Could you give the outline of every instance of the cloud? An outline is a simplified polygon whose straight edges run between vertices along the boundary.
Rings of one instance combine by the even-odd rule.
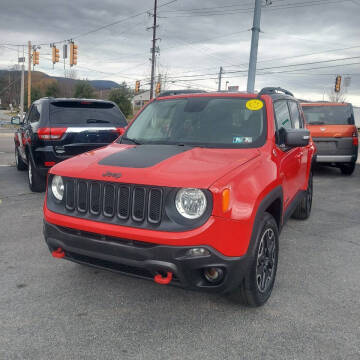
[[[0,12],[0,43],[26,44],[28,39],[37,44],[43,44],[75,37],[107,24],[122,20],[120,23],[76,39],[79,46],[79,56],[77,70],[80,77],[92,79],[108,79],[128,82],[131,86],[136,79],[148,80],[150,72],[151,31],[145,30],[152,25],[152,17],[146,14],[146,10],[152,8],[152,1],[104,0],[100,2],[92,0],[63,1],[58,3],[45,0],[22,1],[18,0],[5,0]],[[293,0],[272,0],[272,5],[262,9],[262,13],[258,60],[258,69],[276,67],[278,69],[259,71],[256,80],[256,88],[272,85],[288,88],[299,96],[319,99],[332,88],[337,74],[353,74],[347,99],[360,106],[360,64],[346,65],[360,61],[356,59],[294,67],[279,68],[280,66],[360,56],[360,29],[358,25],[360,18],[360,1],[339,1],[307,0],[300,2]],[[216,75],[221,65],[224,69],[224,87],[227,80],[232,85],[239,85],[243,91],[246,87],[246,72],[250,46],[253,0],[245,0],[237,3],[232,0],[218,1],[214,0],[200,1],[181,0],[159,8],[159,26],[158,31],[160,54],[157,60],[157,68],[168,75],[171,87],[202,87],[209,89],[217,89]],[[57,64],[53,67],[50,60],[50,45],[42,45],[40,70],[55,75],[64,75],[63,65]],[[5,68],[15,63],[18,55],[17,47],[0,47],[0,67]],[[192,81],[184,76],[196,75]],[[144,12],[137,17],[125,18]],[[312,66],[324,68],[311,70]],[[160,5],[169,1],[161,0]],[[289,72],[296,69],[302,70]]]

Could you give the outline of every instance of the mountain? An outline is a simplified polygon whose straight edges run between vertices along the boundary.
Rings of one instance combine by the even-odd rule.
[[[32,85],[35,86],[43,80],[46,79],[56,79],[59,83],[59,85],[63,84],[72,85],[76,83],[80,79],[74,79],[56,76],[50,76],[44,72],[36,71],[32,71]],[[88,80],[93,87],[97,90],[108,90],[114,88],[119,87],[119,84],[113,81],[107,80]],[[0,78],[6,85],[6,81],[9,76],[9,70],[0,70]],[[14,70],[10,71],[10,75],[11,79],[15,79],[18,77],[20,78],[21,74],[20,71]],[[27,71],[25,71],[25,81],[27,81]]]

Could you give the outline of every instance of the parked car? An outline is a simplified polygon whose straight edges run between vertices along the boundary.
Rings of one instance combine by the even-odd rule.
[[[12,117],[11,118],[11,124],[20,125],[22,121],[21,120],[21,116],[17,115]]]
[[[126,119],[116,104],[112,102],[100,100],[76,99],[48,98],[42,98],[33,103],[19,129],[17,129],[14,136],[16,165],[18,170],[28,169],[29,186],[32,191],[45,191],[46,178],[49,168],[58,163],[75,155],[107,145],[117,139],[124,131],[127,124]]]
[[[123,136],[109,146],[66,160],[50,169],[44,209],[44,234],[46,242],[53,256],[154,280],[161,284],[173,283],[187,288],[227,294],[237,301],[253,306],[259,306],[265,303],[271,294],[277,269],[279,248],[279,234],[288,218],[308,219],[311,211],[313,190],[312,181],[312,167],[315,149],[308,130],[304,128],[304,120],[300,105],[290,92],[277,88],[265,88],[258,94],[207,93],[201,94],[187,94],[155,99],[143,109],[131,124]]]
[[[306,118],[307,125],[317,149],[317,163],[333,166],[340,168],[341,172],[346,175],[351,175],[355,169],[358,153],[358,132],[354,120],[354,115],[352,105],[348,103],[339,103],[322,102],[318,103],[302,103],[302,107]]]

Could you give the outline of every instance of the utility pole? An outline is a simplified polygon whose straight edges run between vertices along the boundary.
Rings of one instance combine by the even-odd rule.
[[[24,50],[24,46],[23,49],[23,54],[21,60],[21,82],[20,101],[20,114],[21,120],[22,122],[24,111],[24,65],[25,61]]]
[[[31,54],[32,52],[31,41],[28,41],[28,109],[30,108],[31,102]]]
[[[223,72],[223,67],[220,67],[218,82],[218,90],[220,93],[221,89],[222,76]]]
[[[157,39],[156,39],[157,19],[157,0],[154,0],[154,11],[153,18],[154,16],[153,26],[153,30],[152,47],[151,51],[152,55],[151,62],[151,72],[150,97],[150,101],[153,97],[154,83],[155,71],[155,67],[156,47],[156,43]]]
[[[247,92],[252,94],[254,91],[256,71],[257,58],[258,48],[258,43],[260,30],[260,26],[261,10],[262,0],[255,0],[255,4],[253,21],[252,34],[251,47],[249,65],[248,73]]]

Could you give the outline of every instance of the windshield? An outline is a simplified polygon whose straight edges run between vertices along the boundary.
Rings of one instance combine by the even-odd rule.
[[[215,147],[257,147],[264,144],[266,133],[264,117],[264,104],[260,100],[259,110],[248,110],[247,105],[251,99],[245,98],[235,98],[194,97],[188,98],[161,100],[155,101],[147,106],[130,127],[125,136],[120,141],[125,142],[129,141],[141,144],[172,144]]]
[[[127,124],[126,119],[117,106],[111,103],[91,101],[58,101],[50,103],[50,121],[53,126],[57,125],[76,126],[85,126],[90,127],[99,126],[104,127],[108,126],[125,127]]]
[[[344,106],[303,106],[303,110],[308,124],[317,125],[354,125],[354,119],[351,107],[349,104]]]

